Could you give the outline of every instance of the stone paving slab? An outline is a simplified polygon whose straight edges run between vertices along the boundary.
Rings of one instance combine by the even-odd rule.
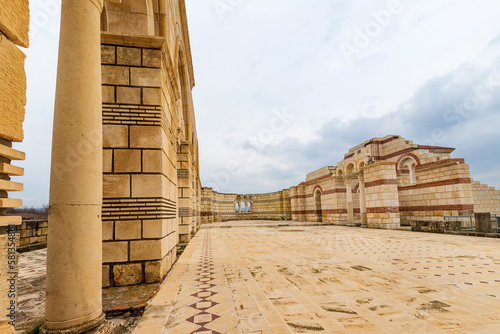
[[[44,321],[46,274],[46,249],[41,249],[36,251],[27,252],[21,254],[19,262],[18,299],[18,311],[16,317],[16,333],[25,333]],[[116,287],[103,289],[103,310],[108,315],[115,315],[129,312],[133,315],[141,312],[146,306],[148,302],[153,296],[160,283],[121,287]]]
[[[202,229],[192,240],[146,311],[134,333],[418,333],[500,333],[500,240],[437,234],[329,226],[289,226],[274,228],[254,227],[250,225],[236,229],[220,228]]]

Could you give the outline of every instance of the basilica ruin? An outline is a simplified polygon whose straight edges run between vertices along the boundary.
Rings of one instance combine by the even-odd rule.
[[[282,220],[326,222],[336,225],[359,226],[372,228],[397,229],[404,225],[411,225],[411,220],[443,220],[443,216],[457,216],[472,215],[476,212],[489,212],[500,216],[500,192],[472,179],[467,165],[463,159],[450,157],[455,148],[418,145],[399,136],[389,135],[384,137],[370,139],[350,149],[336,166],[327,166],[306,175],[305,181],[298,185],[275,193],[254,195],[226,194],[218,193],[210,188],[202,188],[202,223],[208,223],[232,220]],[[238,209],[246,205],[251,207],[251,211]]]
[[[384,230],[398,230],[420,221],[442,221],[444,216],[470,216],[480,212],[500,216],[500,191],[473,180],[465,160],[451,156],[455,148],[420,145],[397,135],[370,139],[350,149],[336,166],[327,166],[307,174],[303,183],[269,194],[226,194],[202,186],[200,179],[198,143],[192,93],[195,81],[184,0],[63,0],[52,149],[48,230],[44,333],[112,333],[113,327],[103,314],[102,288],[165,282],[162,287],[175,290],[160,293],[175,295],[181,285],[180,278],[187,271],[189,259],[195,254],[199,257],[197,283],[211,280],[212,257],[227,251],[212,254],[209,232],[199,230],[218,222],[251,220],[308,223]],[[6,192],[22,191],[23,183],[10,181],[10,176],[23,176],[23,170],[10,162],[25,159],[25,154],[12,148],[12,142],[22,142],[26,84],[23,53],[17,46],[28,47],[29,0],[10,1],[0,0],[0,117],[0,294],[0,307],[6,311],[16,298],[5,299],[13,285],[6,279],[18,272],[17,255],[9,251],[9,232],[22,223],[21,217],[6,216],[5,208],[22,207],[22,200],[10,198]],[[208,291],[206,284],[189,297],[199,297],[186,312],[186,332],[201,331],[221,316],[206,311],[220,302],[208,301],[206,296],[223,292]],[[243,274],[230,266],[244,261],[228,261],[232,265],[217,269],[232,277],[230,283],[247,276],[232,289],[245,288],[249,279],[263,276],[258,266]],[[0,323],[0,333],[14,333],[10,314],[3,311]],[[170,304],[160,300],[147,315],[158,321],[160,311],[170,312]],[[202,254],[195,253],[192,239],[203,233]],[[142,333],[153,333],[164,325],[144,324]],[[243,301],[241,305],[260,303],[267,298],[262,292],[258,298]],[[244,237],[238,237],[243,247],[251,251]],[[178,250],[186,248],[185,258],[178,258]],[[19,233],[12,239],[19,243]],[[357,266],[360,271],[372,270]],[[275,295],[281,292],[268,288]]]

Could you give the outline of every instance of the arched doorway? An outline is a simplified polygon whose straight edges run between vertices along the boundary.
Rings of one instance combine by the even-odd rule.
[[[321,200],[322,194],[320,189],[316,189],[314,193],[315,205],[315,211],[316,217],[315,221],[320,222],[322,222],[322,205]]]

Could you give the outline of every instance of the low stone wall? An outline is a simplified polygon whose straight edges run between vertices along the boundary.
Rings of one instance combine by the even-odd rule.
[[[443,233],[448,232],[455,231],[453,232],[461,231],[461,221],[432,221],[416,220],[411,222],[412,231],[421,232]]]
[[[48,222],[47,220],[25,220],[18,228],[18,232],[20,236],[18,251],[20,252],[24,252],[42,248],[45,248],[47,244]]]

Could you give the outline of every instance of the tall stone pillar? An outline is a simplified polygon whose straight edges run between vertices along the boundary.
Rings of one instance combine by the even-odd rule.
[[[345,181],[346,187],[347,201],[348,221],[348,225],[350,225],[354,224],[354,213],[353,200],[352,191],[351,178],[346,176]]]
[[[70,333],[79,333],[95,330],[104,331],[103,327],[109,326],[104,321],[101,286],[102,240],[101,215],[102,199],[102,143],[100,33],[100,15],[102,8],[102,0],[63,0],[62,4],[58,68],[53,133],[49,209],[49,221],[47,263],[47,282],[44,332],[53,333],[64,331]]]
[[[367,214],[366,197],[366,193],[364,179],[364,175],[362,174],[358,174],[359,185],[360,193],[360,205],[361,223],[362,227],[367,227]]]

